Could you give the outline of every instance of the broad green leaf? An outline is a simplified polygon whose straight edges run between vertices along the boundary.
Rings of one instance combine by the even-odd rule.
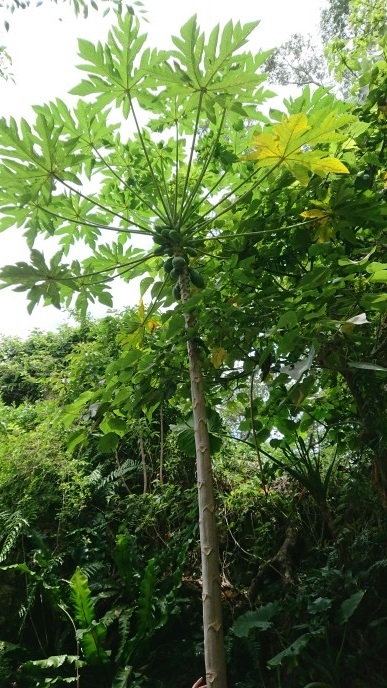
[[[193,420],[191,417],[186,423],[177,425],[170,425],[171,429],[176,433],[176,440],[179,447],[183,452],[189,456],[195,457],[196,453],[195,437],[193,424]],[[218,433],[222,433],[223,425],[220,415],[214,410],[210,410],[208,414],[207,421],[210,443],[210,449],[212,454],[213,454],[219,451],[222,445],[222,437]]]
[[[268,630],[272,625],[271,619],[273,618],[278,611],[279,607],[278,603],[269,603],[256,610],[247,612],[237,618],[231,629],[236,636],[241,638],[244,637],[248,637],[251,630],[256,629],[263,631]]]
[[[88,586],[88,578],[78,566],[70,581],[70,585],[71,597],[74,604],[76,619],[79,623],[81,628],[87,628],[95,619],[95,613],[90,590]]]
[[[387,282],[387,269],[383,269],[385,270],[376,271],[372,272],[371,276],[369,277],[369,281],[372,282],[383,283]]]
[[[56,655],[40,660],[29,660],[21,665],[24,669],[39,668],[47,669],[54,668],[58,668],[62,666],[67,663],[76,665],[79,667],[84,666],[86,663],[80,660],[80,658],[76,655]]]
[[[82,428],[83,429],[78,429],[71,434],[67,442],[67,449],[70,453],[73,452],[76,447],[83,443],[87,441],[88,437],[86,430]]]
[[[302,652],[309,642],[313,635],[312,633],[307,633],[302,635],[294,641],[291,645],[281,652],[276,655],[268,661],[268,667],[271,669],[281,666],[284,660],[291,658],[293,659],[298,656]]]
[[[154,597],[155,591],[157,570],[155,560],[149,559],[140,583],[140,594],[137,602],[136,623],[136,627],[135,634],[127,640],[125,646],[122,650],[122,657],[125,664],[129,666],[135,653],[137,648],[148,633],[151,635],[156,631],[157,625],[154,612]]]
[[[86,661],[92,665],[105,664],[109,662],[109,657],[104,648],[106,633],[106,628],[102,623],[96,621],[94,605],[87,577],[78,566],[70,581],[70,590],[72,603],[74,608],[75,618],[79,625],[77,632],[77,638],[79,639],[83,652]]]
[[[127,433],[128,429],[128,422],[126,419],[119,417],[115,415],[108,415],[106,414],[99,426],[100,430],[105,433],[109,433],[111,431],[120,437],[123,437]]]
[[[359,606],[365,594],[366,590],[359,590],[347,599],[343,601],[337,613],[337,622],[340,624],[347,623]]]
[[[24,669],[29,669],[35,667],[39,667],[42,669],[57,669],[67,663],[72,664],[76,664],[79,666],[84,666],[86,662],[82,662],[77,655],[54,655],[50,657],[47,657],[47,659],[39,659],[29,660],[22,665]]]
[[[322,266],[316,266],[305,274],[301,279],[299,283],[299,288],[313,289],[326,284],[331,277],[332,272],[331,268]]]
[[[121,437],[117,432],[108,432],[102,436],[98,443],[99,452],[108,454],[114,452],[117,448],[119,444]]]

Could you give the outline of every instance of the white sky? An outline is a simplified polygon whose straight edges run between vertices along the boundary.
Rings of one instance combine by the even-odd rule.
[[[12,70],[16,83],[0,81],[0,116],[31,119],[31,105],[43,103],[58,97],[71,102],[68,90],[78,83],[82,76],[75,66],[79,60],[77,56],[77,37],[93,40],[103,40],[113,20],[113,15],[109,14],[103,19],[102,14],[91,10],[88,19],[75,18],[73,11],[67,4],[59,7],[45,0],[41,7],[18,11],[10,15],[10,32],[1,31],[5,13],[0,11],[0,42],[5,45],[12,58]],[[150,43],[161,48],[170,47],[170,34],[178,34],[181,26],[189,17],[196,13],[201,27],[208,31],[217,23],[223,24],[230,19],[239,20],[243,23],[260,19],[261,23],[251,38],[250,47],[252,51],[274,47],[288,39],[293,32],[313,33],[317,30],[321,7],[325,4],[324,0],[236,0],[143,0],[149,24],[144,24],[144,30],[148,33]],[[8,289],[0,291],[0,334],[25,336],[35,327],[46,330],[53,330],[59,323],[68,321],[68,316],[52,307],[36,307],[30,317],[27,312],[25,295]],[[12,229],[0,235],[0,266],[21,260],[28,260],[29,253],[21,236]],[[114,297],[114,306],[119,309],[128,304],[128,286],[124,295],[122,290],[116,290]],[[104,311],[100,306],[94,313],[102,316]],[[132,303],[139,297],[133,293]]]

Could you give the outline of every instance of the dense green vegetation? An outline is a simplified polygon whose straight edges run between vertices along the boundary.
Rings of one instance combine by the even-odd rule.
[[[206,668],[210,688],[225,688],[224,664],[232,688],[326,688],[386,686],[387,603],[384,592],[387,482],[386,309],[386,42],[381,4],[331,2],[332,8],[347,7],[342,28],[335,14],[338,34],[325,51],[346,99],[323,87],[306,86],[300,95],[263,115],[261,106],[269,97],[261,70],[269,55],[242,52],[254,25],[217,27],[206,40],[193,17],[182,29],[169,53],[146,49],[133,15],[119,16],[105,46],[79,42],[85,78],[72,92],[81,98],[71,110],[62,101],[36,107],[36,123],[0,120],[0,227],[24,226],[32,260],[1,269],[1,283],[28,292],[31,310],[36,303],[76,305],[80,325],[51,334],[35,333],[24,342],[5,338],[0,345],[0,517],[2,524],[0,587],[0,676],[3,686],[75,685],[80,688],[188,687]],[[111,305],[110,282],[115,276],[127,283],[140,276],[142,297],[137,307],[94,323],[85,315],[89,300]],[[40,237],[57,237],[60,249],[49,261],[33,244]],[[113,121],[113,104],[132,122],[133,135]],[[148,236],[150,249],[137,249],[136,235]],[[89,254],[82,260],[72,258],[81,243]]]
[[[185,409],[172,398],[163,403],[162,431],[159,413],[150,419],[127,420],[125,427],[117,414],[115,431],[122,436],[113,451],[106,445],[106,417],[90,402],[87,412],[74,416],[80,393],[100,385],[106,368],[117,362],[121,340],[139,314],[132,312],[50,335],[35,333],[27,341],[3,340],[0,375],[10,383],[13,375],[15,396],[1,405],[0,494],[2,527],[1,620],[1,674],[3,686],[62,685],[65,679],[81,686],[126,685],[131,665],[130,686],[188,686],[202,671],[200,559],[193,460],[179,447],[189,447],[190,439],[180,434]],[[356,428],[338,447],[321,424],[274,449],[274,439],[262,445],[265,490],[253,444],[238,399],[229,397],[215,433],[224,441],[214,457],[227,655],[231,686],[300,686],[314,680],[329,686],[385,686],[386,601],[384,596],[386,517],[381,499],[371,484],[369,453],[359,443]],[[331,410],[343,408],[336,388],[329,391]],[[259,382],[254,389],[254,400],[268,393]],[[147,487],[145,493],[141,443],[145,448]],[[21,363],[16,369],[11,354],[17,348]],[[19,382],[23,368],[28,381],[23,391]],[[157,339],[157,329],[146,337]],[[164,459],[160,481],[160,454]]]

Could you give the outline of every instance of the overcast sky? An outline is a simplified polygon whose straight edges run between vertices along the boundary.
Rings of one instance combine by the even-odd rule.
[[[31,106],[59,97],[70,102],[70,97],[66,95],[70,88],[76,84],[82,76],[75,66],[79,60],[77,56],[77,37],[93,40],[103,40],[113,20],[111,13],[104,18],[101,13],[91,11],[88,19],[76,18],[68,4],[57,6],[45,0],[42,6],[16,12],[10,16],[10,29],[8,33],[1,31],[5,13],[0,11],[0,40],[5,45],[12,58],[15,83],[0,81],[1,116],[32,118]],[[150,43],[166,49],[170,46],[170,34],[179,34],[179,27],[196,12],[201,27],[208,30],[218,23],[223,24],[230,19],[245,22],[260,19],[261,23],[251,38],[250,47],[252,51],[274,47],[288,39],[292,33],[316,33],[321,7],[325,4],[324,0],[236,0],[143,0],[149,24],[144,24],[144,29],[149,35]],[[31,317],[27,313],[25,296],[8,289],[0,291],[0,334],[24,336],[35,327],[47,330],[53,329],[61,322],[66,322],[67,315],[51,307],[36,307]],[[0,235],[0,265],[28,259],[28,251],[19,235],[12,229]],[[115,307],[119,309],[127,305],[128,291],[126,286],[124,295],[118,290],[115,295]],[[103,310],[99,307],[94,313],[103,315]],[[133,302],[137,300],[137,294],[133,293]]]

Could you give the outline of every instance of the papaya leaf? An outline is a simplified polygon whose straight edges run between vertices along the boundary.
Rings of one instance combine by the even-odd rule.
[[[309,122],[305,113],[297,113],[287,117],[283,115],[282,122],[272,126],[270,132],[258,132],[254,134],[251,143],[253,150],[242,158],[256,162],[258,167],[275,167],[279,165],[285,165],[293,175],[303,183],[305,173],[315,173],[323,176],[328,173],[347,174],[348,170],[344,164],[336,158],[328,156],[324,151],[316,148],[320,144],[328,142],[344,140],[346,134],[339,131],[340,126],[347,125],[352,119],[327,116],[322,122],[318,122],[313,127]]]

